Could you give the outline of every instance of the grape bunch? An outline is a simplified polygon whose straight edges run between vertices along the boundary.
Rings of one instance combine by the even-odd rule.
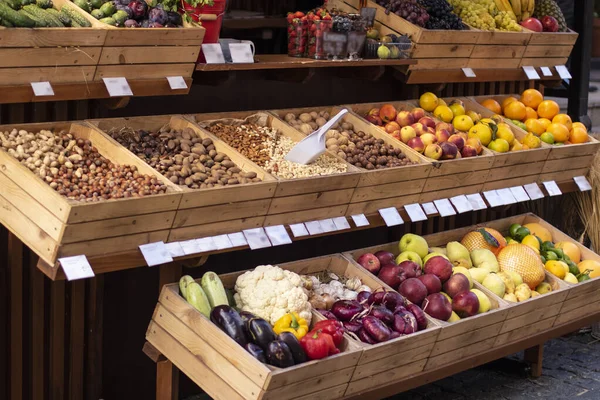
[[[503,31],[514,31],[519,32],[522,30],[520,25],[512,18],[508,12],[504,11],[499,11],[494,0],[448,0],[453,9],[454,13],[461,17],[463,22],[475,28],[483,30],[492,31],[498,30]]]
[[[430,17],[425,27],[428,29],[453,30],[460,30],[465,28],[460,17],[453,13],[453,7],[445,0],[418,0],[419,4],[426,9]]]
[[[353,24],[349,17],[348,16],[338,15],[334,15],[332,21],[333,21],[332,30],[333,32],[346,33],[350,31],[353,25]]]
[[[377,4],[385,8],[386,15],[387,14],[393,13],[405,19],[414,24],[425,28],[430,18],[430,17],[427,11],[415,0],[377,0]]]
[[[504,11],[499,11],[495,18],[496,26],[498,30],[503,31],[508,31],[521,32],[522,30],[521,26],[513,19],[508,12]]]

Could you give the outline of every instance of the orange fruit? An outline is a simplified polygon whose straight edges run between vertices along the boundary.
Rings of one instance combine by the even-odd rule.
[[[572,121],[570,116],[566,114],[557,114],[552,120],[553,123],[557,123],[565,125],[569,131],[572,129]]]
[[[546,130],[549,125],[553,122],[546,118],[538,118],[538,121],[543,125],[545,130]]]
[[[530,107],[535,110],[543,100],[543,95],[538,90],[534,89],[526,89],[522,94],[520,100],[525,106]]]
[[[581,251],[578,246],[574,243],[569,241],[562,241],[555,244],[555,248],[561,249],[567,255],[568,255],[571,260],[572,261],[577,264],[581,261]]]
[[[550,100],[544,100],[538,105],[537,112],[539,117],[546,118],[551,120],[560,112],[560,108],[558,104],[554,101]]]
[[[501,106],[500,105],[496,100],[492,99],[485,99],[481,104],[481,105],[490,110],[496,114],[501,114],[502,110]]]
[[[501,233],[494,229],[490,228],[482,228],[488,233],[496,239],[499,245],[498,247],[492,245],[485,239],[483,235],[479,230],[470,232],[465,235],[461,240],[461,244],[467,248],[470,252],[476,249],[487,249],[491,251],[496,255],[507,245],[506,239],[502,235]]]
[[[549,230],[540,224],[538,223],[528,223],[523,225],[524,227],[528,228],[531,234],[536,236],[540,238],[543,242],[546,241],[552,242],[552,236]]]
[[[524,104],[519,101],[513,101],[508,104],[504,110],[504,115],[509,118],[515,120],[523,120],[526,116],[526,108]]]
[[[545,132],[546,132],[546,127],[545,129],[544,124],[537,119],[527,119],[525,122],[525,126],[527,127],[527,131],[530,132],[534,133],[535,135],[539,136]]]
[[[530,119],[537,119],[538,117],[537,113],[536,112],[533,108],[529,107],[526,107],[526,113],[525,120]]]
[[[573,128],[570,133],[569,138],[570,142],[574,144],[586,143],[589,139],[588,134],[585,129],[578,126],[577,127],[573,127]]]
[[[502,110],[505,110],[508,104],[512,103],[510,102],[518,101],[518,99],[514,97],[510,96],[503,100],[502,105]]]
[[[579,263],[577,265],[580,272],[583,273],[587,270],[591,271],[590,272],[590,276],[591,278],[595,278],[600,276],[600,262],[594,260],[588,259],[590,260],[584,260]]]
[[[578,127],[584,129],[587,133],[587,129],[586,127],[583,123],[579,122],[574,122],[572,125],[572,129]]]
[[[566,126],[561,124],[556,123],[552,123],[547,129],[546,131],[552,133],[555,142],[565,142],[569,139],[569,135],[570,133]]]

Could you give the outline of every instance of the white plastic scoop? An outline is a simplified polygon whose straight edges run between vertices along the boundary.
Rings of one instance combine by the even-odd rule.
[[[346,109],[342,109],[339,113],[332,118],[320,128],[296,144],[285,157],[286,160],[305,165],[313,162],[322,154],[326,151],[326,142],[325,137],[326,133],[342,116],[349,111]]]

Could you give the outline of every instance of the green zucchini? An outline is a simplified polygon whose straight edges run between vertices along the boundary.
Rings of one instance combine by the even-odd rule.
[[[183,297],[187,299],[187,287],[190,283],[194,282],[194,280],[191,276],[187,275],[185,275],[180,278],[179,285],[180,291]]]
[[[207,317],[210,317],[211,307],[208,299],[206,294],[198,283],[193,282],[188,285],[186,290],[187,294],[187,298],[186,299],[190,305],[191,305]]]
[[[25,14],[14,10],[4,3],[0,3],[0,18],[4,21],[8,22],[16,27],[35,27],[36,24],[35,21],[30,18]]]
[[[229,305],[228,299],[223,285],[220,279],[216,273],[209,271],[204,274],[201,281],[201,285],[209,300],[211,308],[220,305]]]

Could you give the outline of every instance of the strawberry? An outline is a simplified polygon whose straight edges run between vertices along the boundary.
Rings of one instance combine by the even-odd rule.
[[[294,15],[295,18],[301,18],[305,17],[305,14],[303,12],[297,11]]]

